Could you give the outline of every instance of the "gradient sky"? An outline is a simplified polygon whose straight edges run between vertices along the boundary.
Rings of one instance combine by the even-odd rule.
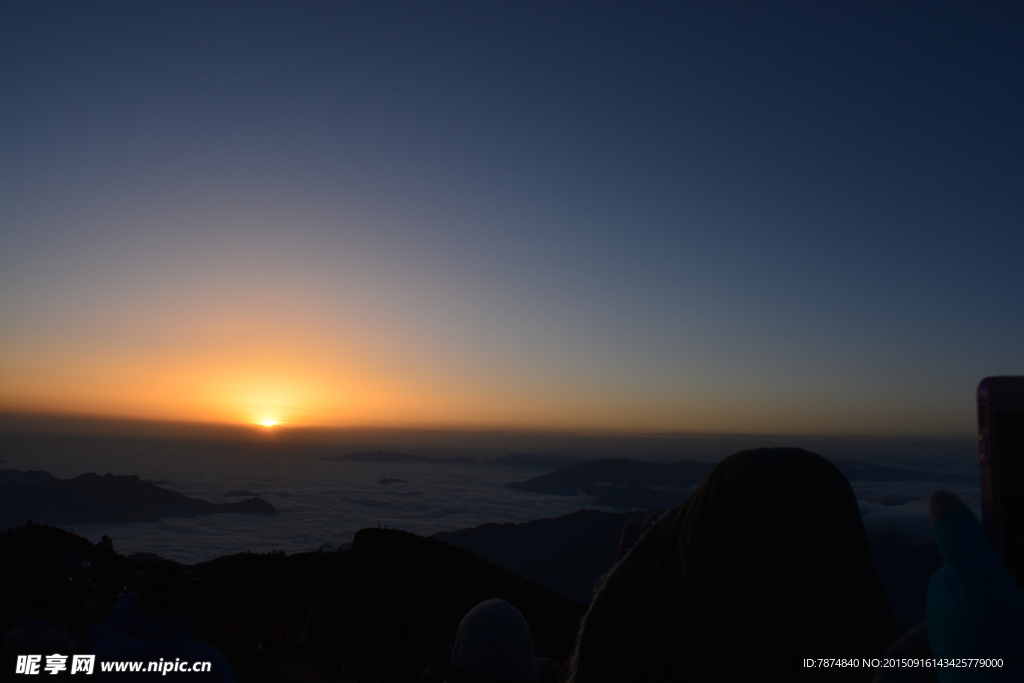
[[[973,388],[985,374],[1024,374],[1024,6],[1019,3],[711,2],[633,3],[509,2],[64,2],[8,0],[0,12],[0,404],[2,408],[233,422],[274,419],[296,424],[465,426],[814,434],[967,435],[973,430]]]

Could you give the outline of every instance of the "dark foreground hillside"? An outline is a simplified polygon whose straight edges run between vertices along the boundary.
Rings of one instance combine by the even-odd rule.
[[[478,602],[495,596],[509,601],[521,611],[533,629],[537,653],[563,662],[569,653],[585,606],[443,542],[397,530],[365,529],[358,533],[350,550],[286,555],[282,553],[230,555],[192,567],[193,574],[206,582],[216,614],[208,640],[227,655],[239,681],[353,681],[371,668],[377,668],[380,681],[410,682],[435,658],[447,659],[460,619]],[[0,533],[0,564],[13,569],[3,583],[0,616],[5,634],[26,606],[31,589],[41,587],[57,592],[61,617],[79,642],[126,588],[130,590],[141,563],[115,554],[61,529],[33,524]],[[4,676],[14,669],[4,662]],[[83,572],[81,562],[91,563]]]
[[[572,646],[585,605],[563,595],[589,600],[596,578],[611,568],[623,524],[630,519],[641,521],[648,512],[612,513],[583,509],[568,516],[519,524],[492,524],[426,538],[401,531],[375,528],[360,530],[349,550],[334,552],[247,554],[226,556],[191,568],[208,586],[215,614],[206,639],[226,654],[240,682],[327,681],[342,683],[356,681],[411,682],[432,660],[447,660],[460,619],[479,601],[500,596],[518,607],[532,627],[538,655],[564,661]],[[31,524],[0,533],[0,563],[8,579],[0,585],[0,622],[5,634],[26,606],[33,587],[43,587],[57,594],[62,619],[80,643],[122,592],[132,589],[137,573],[156,557],[123,557],[58,528]],[[878,538],[871,541],[874,560],[903,632],[922,619],[928,579],[941,563],[933,542],[923,547],[911,547],[896,539]],[[0,681],[14,669],[4,661]]]
[[[556,518],[535,520],[523,523],[491,523],[460,531],[435,533],[433,537],[464,549],[587,605],[592,600],[596,581],[612,567],[624,524],[631,519],[641,522],[651,513],[647,511],[616,513],[587,509]]]
[[[581,510],[564,516],[521,523],[492,523],[469,529],[437,533],[433,537],[470,551],[483,558],[562,594],[587,603],[592,599],[596,582],[612,567],[623,526],[630,519],[642,521],[650,511],[615,513],[595,510]],[[907,631],[923,619],[927,587],[932,574],[941,566],[942,560],[934,541],[921,545],[895,535],[887,535],[869,539],[872,559],[901,631]]]

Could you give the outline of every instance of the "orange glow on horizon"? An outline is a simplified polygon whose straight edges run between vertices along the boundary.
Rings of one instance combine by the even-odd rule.
[[[493,376],[457,365],[404,363],[396,350],[394,358],[371,346],[331,346],[312,336],[307,343],[270,328],[259,343],[175,345],[172,350],[130,350],[91,343],[65,347],[27,346],[0,367],[0,410],[63,414],[85,414],[130,419],[216,423],[269,434],[283,428],[364,426],[395,428],[674,432],[831,435],[946,435],[953,431],[923,409],[915,416],[868,405],[854,410],[834,398],[812,395],[770,407],[764,393],[719,391],[696,395],[663,391],[623,402],[623,390],[611,380],[575,384],[507,373],[499,368]]]

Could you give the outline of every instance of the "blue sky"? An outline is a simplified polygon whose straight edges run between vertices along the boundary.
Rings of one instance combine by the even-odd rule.
[[[973,429],[973,390],[981,376],[1024,373],[1022,284],[1024,155],[1024,10],[1012,3],[165,3],[8,2],[2,7],[0,197],[0,406],[15,408],[233,421],[273,414],[293,423],[479,426],[829,434],[966,435]]]

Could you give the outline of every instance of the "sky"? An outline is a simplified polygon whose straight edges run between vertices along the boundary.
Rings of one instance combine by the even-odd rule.
[[[270,420],[294,425],[403,426],[831,435],[966,436],[974,430],[974,387],[987,374],[1024,374],[1024,40],[1024,9],[1019,3],[709,2],[71,2],[6,0],[0,7],[0,409],[238,423]]]

